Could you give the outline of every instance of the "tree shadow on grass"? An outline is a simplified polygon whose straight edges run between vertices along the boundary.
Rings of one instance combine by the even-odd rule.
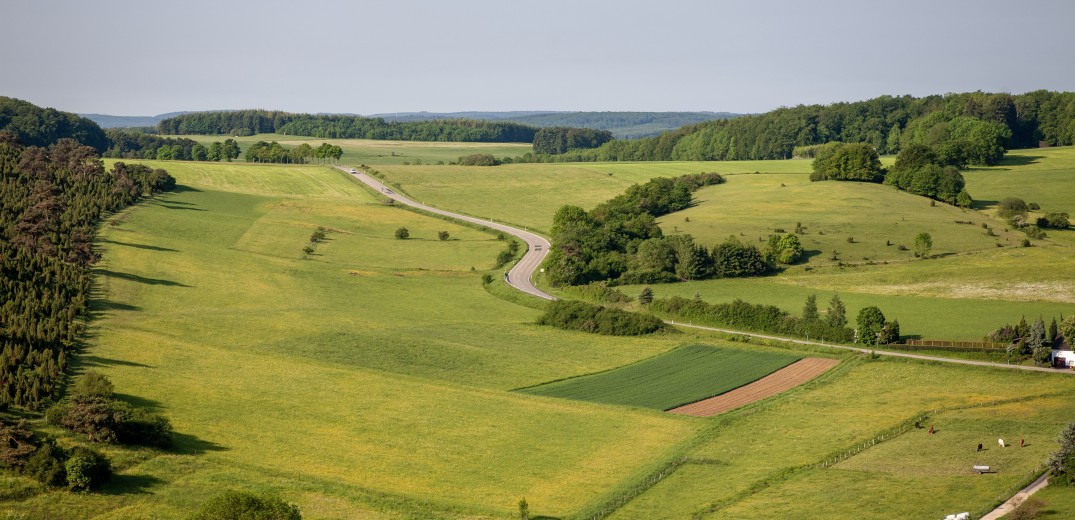
[[[197,193],[202,191],[200,190],[189,186],[183,185],[176,185],[169,193],[182,193],[193,192]]]
[[[997,163],[997,166],[1024,166],[1041,162],[1038,160],[1045,158],[1045,156],[1025,155],[1026,156],[1020,155],[1016,156],[1010,155],[1006,155],[1001,161]]]
[[[141,244],[130,243],[112,240],[105,238],[98,238],[99,242],[141,249],[164,252],[178,252],[177,250],[164,247]]]
[[[123,360],[111,359],[98,356],[88,355],[79,355],[79,365],[84,368],[105,367],[118,366],[142,368],[155,368],[155,367],[140,363]]]
[[[201,439],[193,435],[175,432],[172,433],[173,446],[170,451],[174,453],[186,455],[201,455],[210,452],[228,451],[229,448],[207,440]]]
[[[972,209],[978,210],[991,208],[996,207],[999,201],[995,200],[981,199],[973,199]]]
[[[169,209],[182,210],[193,211],[207,211],[201,208],[178,205],[175,203],[164,201],[150,203],[152,205]]]
[[[163,279],[151,278],[133,274],[113,271],[105,269],[97,269],[96,274],[150,285],[176,286],[179,287],[191,287],[191,286],[177,282]]]
[[[119,393],[114,393],[113,397],[118,400],[125,402],[137,408],[141,408],[151,412],[158,413],[162,411],[164,405],[160,402],[155,400],[129,394]]]
[[[160,484],[164,483],[164,481],[152,475],[138,474],[114,474],[109,479],[99,490],[100,494],[111,495],[150,494],[150,489]]]

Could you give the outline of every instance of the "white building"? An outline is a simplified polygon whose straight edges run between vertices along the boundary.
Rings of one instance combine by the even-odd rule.
[[[1068,367],[1070,368],[1075,367],[1075,351],[1071,350],[1055,349],[1052,352],[1052,362],[1054,366],[1063,367]]]

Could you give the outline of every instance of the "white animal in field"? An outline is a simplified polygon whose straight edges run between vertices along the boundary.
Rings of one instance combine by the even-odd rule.
[[[1005,442],[1003,439],[999,439],[998,437],[998,443],[1001,448],[1005,448],[1006,446]]]
[[[944,520],[969,520],[969,512],[965,512],[957,514],[950,514],[946,516]]]

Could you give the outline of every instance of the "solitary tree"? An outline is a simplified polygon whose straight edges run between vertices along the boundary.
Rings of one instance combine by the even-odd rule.
[[[1070,422],[1061,433],[1058,441],[1060,445],[1058,450],[1052,455],[1048,463],[1049,468],[1052,470],[1051,482],[1058,484],[1075,484],[1075,422]]]
[[[525,498],[521,498],[518,504],[519,514],[520,520],[529,520],[530,518],[529,506]]]
[[[870,346],[878,344],[880,336],[885,326],[885,317],[878,307],[874,306],[869,306],[861,309],[857,317],[858,335],[858,340],[861,344]]]
[[[229,162],[240,157],[240,148],[237,142],[233,139],[229,138],[224,141],[221,150],[222,155],[225,160]]]
[[[834,295],[829,303],[827,320],[830,325],[834,327],[843,327],[847,325],[846,309],[838,295]]]
[[[925,258],[929,255],[933,245],[932,237],[929,233],[923,232],[916,236],[914,244],[914,254],[916,257]]]
[[[405,227],[399,227],[395,232],[395,238],[403,240],[409,238],[409,230]]]
[[[652,302],[653,298],[653,292],[650,287],[646,286],[641,291],[639,295],[638,300],[641,305],[648,305]]]
[[[812,294],[807,297],[803,310],[802,317],[803,321],[815,321],[819,319],[818,307],[817,306],[815,294]]]
[[[442,241],[445,241],[449,239],[449,232],[445,231],[439,231],[438,234],[438,239]]]

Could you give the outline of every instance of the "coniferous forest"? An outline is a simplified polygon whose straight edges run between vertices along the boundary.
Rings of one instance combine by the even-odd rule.
[[[96,149],[69,138],[62,138],[45,147],[23,145],[13,132],[0,132],[0,407],[38,408],[58,392],[71,352],[78,340],[91,286],[91,266],[99,259],[92,246],[96,228],[103,215],[117,211],[136,202],[145,195],[174,188],[175,180],[163,170],[118,162],[107,172]]]

